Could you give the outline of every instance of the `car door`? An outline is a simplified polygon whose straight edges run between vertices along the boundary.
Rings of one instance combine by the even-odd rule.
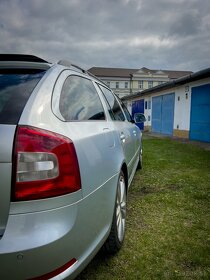
[[[128,175],[130,179],[130,177],[133,171],[135,163],[136,143],[136,138],[137,136],[136,129],[133,124],[130,123],[127,119],[117,99],[114,95],[109,89],[105,87],[100,85],[100,89],[101,89],[109,105],[110,109],[110,115],[112,116],[113,122],[114,125],[119,137],[124,153],[125,159],[128,169]]]

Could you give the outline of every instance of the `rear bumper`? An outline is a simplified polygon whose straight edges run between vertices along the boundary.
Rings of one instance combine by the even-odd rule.
[[[90,195],[74,203],[53,209],[28,213],[10,214],[5,232],[0,242],[0,261],[1,265],[0,274],[0,279],[29,279],[47,274],[58,269],[71,260],[76,259],[75,263],[57,276],[60,279],[73,279],[87,264],[100,248],[106,239],[109,233],[112,219],[115,195],[115,189],[117,177],[117,175]],[[113,196],[113,201],[109,198]]]
[[[0,241],[0,260],[1,266],[0,275],[0,279],[26,279],[45,274],[60,267],[72,258],[75,258],[75,249],[72,245],[72,239],[75,234],[76,227],[75,223],[79,205],[74,205],[54,210],[23,214],[14,215],[10,215],[8,221],[5,233]],[[67,255],[66,251],[71,251],[71,253]]]

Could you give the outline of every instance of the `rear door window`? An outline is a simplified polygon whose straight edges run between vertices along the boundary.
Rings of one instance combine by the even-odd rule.
[[[112,119],[118,121],[125,121],[125,117],[123,112],[119,104],[119,103],[116,98],[110,90],[100,85],[99,86],[104,95],[106,100],[109,105],[109,112]]]
[[[125,104],[118,98],[118,100],[123,110],[127,120],[130,122],[132,122],[132,118]]]
[[[97,92],[91,80],[78,76],[71,75],[67,78],[64,83],[61,93],[59,104],[59,110],[65,121],[77,121],[98,120],[105,120],[105,115],[103,107]]]
[[[25,70],[17,69],[19,70],[9,69],[0,69],[0,124],[17,124],[27,101],[29,98],[33,90],[39,81],[42,77],[46,71],[34,70]]]

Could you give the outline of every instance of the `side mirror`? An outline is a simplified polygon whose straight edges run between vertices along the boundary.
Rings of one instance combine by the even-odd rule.
[[[146,121],[146,116],[145,118],[144,114],[140,113],[135,113],[134,115],[134,119],[135,123],[142,123]]]

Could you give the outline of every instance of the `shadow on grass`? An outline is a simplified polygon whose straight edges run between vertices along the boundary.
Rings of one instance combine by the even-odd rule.
[[[90,264],[87,265],[87,266],[80,274],[75,280],[91,280],[95,279],[97,272],[98,270],[100,275],[103,269],[103,271],[109,271],[112,266],[112,259],[118,254],[114,255],[109,255],[104,252],[102,248],[96,255],[93,259]],[[103,266],[100,265],[103,264]]]

